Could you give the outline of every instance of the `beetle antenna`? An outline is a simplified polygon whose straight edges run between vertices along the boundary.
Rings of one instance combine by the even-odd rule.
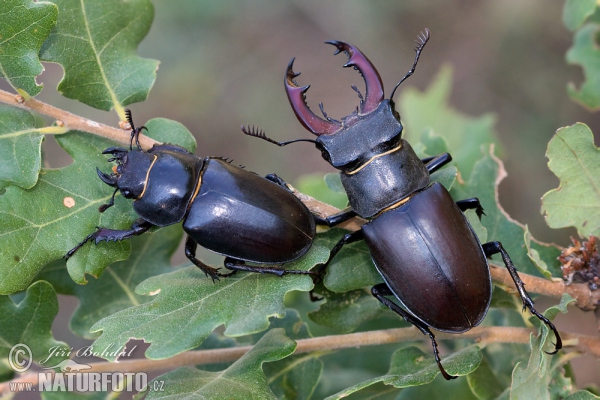
[[[322,101],[321,103],[320,101],[319,106],[319,107],[323,115],[327,121],[334,122],[339,124],[341,122],[329,117],[325,111],[324,108]]]
[[[146,126],[142,126],[133,130],[132,129],[131,135],[130,146],[130,150],[132,150],[132,145],[135,137],[135,140],[138,150],[142,151],[142,149],[139,140],[139,136],[141,131],[145,129],[147,132],[148,130]]]
[[[420,33],[415,41],[415,47],[414,49],[416,53],[414,62],[412,67],[406,75],[397,83],[392,92],[389,99],[393,99],[396,90],[404,80],[405,80],[413,74],[416,68],[421,52],[429,40],[430,38],[430,33],[429,29],[425,28],[424,32]]]
[[[137,146],[140,151],[142,150],[141,146],[139,142],[139,135],[140,133],[144,128],[147,132],[149,130],[144,126],[138,127],[140,128],[135,128],[135,126],[133,122],[131,110],[126,108],[125,113],[126,117],[129,124],[132,130],[131,133],[130,146],[130,150],[132,150],[132,146],[135,137],[135,142]]]
[[[249,125],[245,128],[242,124],[241,129],[244,134],[262,139],[266,141],[277,145],[281,147],[292,143],[299,142],[303,142],[301,141],[307,142],[316,143],[316,141],[312,139],[306,139],[302,138],[283,142],[279,142],[267,137],[263,130],[256,130],[255,126],[250,127]]]
[[[351,87],[358,95],[361,105],[364,101],[364,99],[361,93],[358,88],[354,85],[351,85]]]

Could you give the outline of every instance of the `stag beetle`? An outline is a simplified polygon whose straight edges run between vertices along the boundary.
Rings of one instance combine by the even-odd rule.
[[[309,86],[299,87],[294,80],[299,74],[293,71],[294,58],[289,63],[285,76],[285,89],[293,110],[302,125],[317,136],[317,140],[303,139],[280,142],[270,139],[261,131],[242,127],[243,132],[281,146],[300,141],[312,142],[332,166],[340,170],[341,180],[349,199],[350,207],[323,220],[326,225],[333,226],[357,215],[369,220],[360,230],[345,235],[332,249],[329,259],[321,268],[325,268],[345,244],[364,240],[369,248],[372,259],[384,282],[373,287],[371,294],[430,338],[436,362],[445,379],[456,378],[444,370],[440,360],[436,339],[430,328],[443,332],[462,333],[478,325],[486,314],[491,301],[492,285],[487,258],[499,252],[518,290],[523,306],[548,326],[556,337],[554,355],[562,346],[562,341],[554,325],[536,310],[508,254],[498,240],[481,244],[463,213],[469,209],[475,210],[480,219],[484,212],[477,197],[454,202],[447,190],[438,182],[431,183],[430,174],[452,160],[448,153],[420,160],[408,142],[401,138],[403,127],[393,101],[395,91],[415,70],[421,52],[431,35],[427,29],[417,39],[415,49],[416,55],[412,67],[394,88],[389,99],[385,99],[381,78],[373,65],[357,47],[340,41],[326,41],[348,56],[348,62],[343,66],[356,68],[365,79],[366,89],[364,97],[356,87],[352,87],[359,95],[360,107],[340,121],[329,118],[319,103],[324,119],[314,114],[305,103],[305,94]]]
[[[118,230],[99,228],[78,244],[65,255],[66,260],[87,242],[116,241],[140,235],[155,226],[162,227],[183,221],[183,229],[188,235],[185,248],[187,258],[215,281],[224,276],[240,271],[267,273],[279,276],[287,274],[315,274],[307,271],[245,265],[247,261],[262,264],[280,264],[292,261],[304,255],[311,246],[315,235],[315,218],[302,202],[296,198],[281,179],[273,174],[262,177],[215,157],[199,158],[181,147],[171,144],[154,145],[149,151],[144,151],[139,144],[139,133],[147,127],[135,127],[129,109],[126,116],[132,128],[130,150],[117,147],[109,147],[102,153],[112,155],[108,162],[117,161],[112,174],[108,175],[97,168],[97,174],[104,183],[115,188],[110,201],[99,208],[102,213],[113,205],[115,196],[118,190],[125,198],[133,200],[133,207],[139,217],[128,230]],[[198,245],[225,256],[224,266],[233,272],[224,274],[200,261],[194,256]],[[134,139],[138,148],[132,148]]]

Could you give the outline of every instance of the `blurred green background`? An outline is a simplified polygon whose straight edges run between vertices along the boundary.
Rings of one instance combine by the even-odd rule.
[[[454,70],[450,104],[461,113],[475,117],[493,113],[499,152],[509,176],[500,184],[500,202],[512,217],[529,226],[534,237],[566,246],[575,229],[549,230],[540,213],[540,197],[547,191],[558,186],[558,180],[547,168],[545,154],[547,143],[558,128],[582,121],[598,132],[599,117],[571,101],[566,94],[567,82],[582,82],[581,68],[565,64],[565,53],[572,43],[572,34],[561,23],[563,1],[521,0],[491,1],[460,0],[408,1],[359,0],[307,1],[155,0],[155,22],[139,50],[141,56],[161,60],[157,81],[146,102],[130,105],[137,126],[157,116],[181,121],[197,138],[199,156],[224,156],[262,175],[274,172],[293,184],[304,174],[334,172],[310,143],[281,148],[243,135],[238,128],[243,124],[255,124],[276,140],[314,137],[299,124],[290,107],[283,86],[284,72],[290,59],[296,56],[295,71],[303,73],[297,80],[300,85],[312,84],[307,96],[308,105],[317,112],[321,100],[330,116],[338,119],[352,112],[358,104],[358,98],[349,85],[356,84],[364,93],[364,83],[356,71],[341,68],[346,60],[344,55],[333,56],[334,47],[322,44],[327,40],[342,40],[358,46],[379,70],[388,94],[395,84],[411,66],[414,56],[413,46],[417,33],[428,27],[432,36],[422,55],[417,71],[396,94],[397,103],[408,85],[424,91],[446,63]],[[59,95],[55,89],[62,76],[62,68],[46,63],[46,71],[38,80],[46,85],[38,99],[88,118],[113,125],[117,124],[116,113],[99,111]],[[70,163],[67,155],[49,138],[44,148],[48,166],[61,166]],[[599,381],[596,362],[579,368],[597,372],[580,378],[579,383]],[[596,331],[593,316],[589,313],[584,317],[593,335]]]

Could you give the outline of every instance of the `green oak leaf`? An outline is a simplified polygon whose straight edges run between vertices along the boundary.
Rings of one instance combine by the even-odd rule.
[[[100,153],[111,145],[110,141],[79,132],[71,132],[56,138],[58,142],[75,159],[72,165],[59,169],[43,169],[36,185],[27,191],[12,185],[7,187],[4,195],[0,197],[0,215],[4,222],[0,227],[0,237],[3,243],[0,253],[0,293],[6,294],[25,289],[45,264],[64,256],[66,252],[94,230],[96,225],[104,225],[123,230],[134,217],[131,207],[120,195],[117,199],[115,207],[103,214],[98,213],[98,207],[109,200],[112,190],[99,179],[92,165],[101,166],[106,164],[106,156]],[[90,246],[83,246],[80,257],[85,255],[86,260],[70,270],[71,276],[80,283],[85,283],[85,271],[98,275],[104,267],[114,261],[127,257],[129,245],[125,243],[101,244],[90,254]]]
[[[107,162],[108,156],[101,154],[107,147],[114,146],[114,142],[81,132],[70,132],[57,137],[57,142],[75,159],[72,165],[58,169],[42,169],[37,185],[27,191],[14,186],[7,187],[4,195],[0,196],[0,214],[4,223],[0,227],[0,237],[4,244],[0,251],[0,293],[8,294],[25,289],[38,272],[48,263],[61,257],[94,230],[97,225],[117,229],[127,229],[136,218],[130,202],[118,194],[114,206],[101,215],[97,208],[108,201],[113,191],[98,178],[95,169],[99,167],[106,171],[111,167]],[[70,275],[77,283],[86,283],[85,273],[98,277],[105,267],[115,261],[126,259],[129,252],[129,243],[125,241],[117,243],[101,243],[96,246],[90,244],[82,247],[67,263]],[[149,136],[175,143],[187,143],[188,147],[195,144],[189,132],[180,124],[159,119],[148,121]],[[155,128],[165,124],[177,129],[163,131]]]
[[[266,377],[261,368],[263,364],[283,359],[293,353],[296,346],[294,341],[285,336],[283,329],[278,328],[269,331],[264,336],[251,350],[225,370],[217,372],[205,371],[189,367],[179,369],[160,376],[155,380],[164,382],[164,392],[149,392],[146,398],[151,399],[175,398],[184,399],[210,398],[215,399],[273,399],[277,398],[268,386]],[[152,381],[148,386],[152,387]]]
[[[122,116],[124,106],[145,100],[155,80],[158,61],[139,57],[136,53],[137,46],[147,34],[154,16],[154,10],[150,0],[134,0],[126,1],[114,0],[92,1],[68,0],[56,0],[59,10],[58,22],[41,49],[41,59],[61,64],[65,74],[57,89],[66,97],[78,100],[95,108],[108,111],[113,108]]]
[[[44,69],[38,57],[39,50],[57,21],[58,8],[55,4],[45,1],[36,2],[28,0],[3,0],[0,16],[0,77],[6,79],[11,86],[21,94],[25,93],[30,96],[36,96],[42,89],[42,85],[37,85],[36,78]]]
[[[563,9],[563,23],[569,30],[573,31],[579,28],[586,20],[589,17],[595,12],[597,0],[566,0]]]
[[[486,213],[480,222],[487,231],[487,241],[500,241],[505,249],[509,254],[516,268],[522,272],[539,276],[540,274],[528,255],[524,240],[525,226],[512,219],[501,206],[498,202],[497,192],[499,183],[506,175],[502,162],[493,154],[494,146],[489,146],[474,165],[472,173],[468,181],[456,182],[450,192],[455,200],[459,200],[477,196]],[[550,271],[558,274],[559,269],[556,257],[560,254],[560,250],[553,246],[532,240],[530,246],[549,267]],[[495,254],[495,264],[505,267],[500,258]]]
[[[332,259],[327,268],[326,274],[323,280],[324,286],[329,290],[336,293],[340,293],[375,285],[384,281],[381,276],[377,271],[371,259],[370,252],[364,241],[358,241],[344,246],[338,254]],[[328,248],[332,249],[335,245],[343,236],[347,232],[339,229],[332,229],[321,236],[322,240],[326,241]]]
[[[551,399],[550,392],[556,389],[553,385],[553,382],[564,379],[563,373],[559,367],[568,361],[569,357],[562,355],[551,356],[545,353],[546,345],[549,334],[549,330],[545,324],[539,323],[542,327],[541,334],[536,336],[532,335],[530,338],[530,345],[531,351],[529,359],[526,366],[521,362],[516,364],[512,374],[511,399]],[[566,313],[568,304],[572,303],[575,300],[565,292],[562,297],[559,305],[549,308],[544,314],[548,319],[552,320],[559,312]],[[558,397],[564,398],[565,393]]]
[[[348,207],[348,201],[347,196],[341,184],[339,174],[335,173],[331,173],[326,175],[319,174],[305,175],[300,178],[295,186],[299,192],[313,197],[321,201],[341,209]],[[341,186],[342,191],[339,190]]]
[[[566,397],[565,396],[565,400],[593,400],[600,399],[600,396],[598,396],[586,390],[580,390]]]
[[[549,269],[549,266],[545,261],[541,259],[539,252],[535,249],[531,247],[532,236],[526,224],[525,229],[524,240],[528,256],[535,266],[540,274],[546,278],[551,279],[553,275],[560,276],[561,272],[560,268],[557,264],[553,264],[552,273]]]
[[[89,332],[91,326],[101,319],[129,307],[136,306],[150,300],[151,297],[135,294],[135,287],[145,279],[171,271],[170,258],[177,248],[183,235],[183,231],[180,224],[176,224],[131,239],[131,254],[126,260],[114,263],[105,268],[101,276],[97,279],[90,280],[87,285],[79,285],[73,282],[68,276],[64,261],[52,263],[44,268],[37,278],[46,280],[54,285],[59,293],[74,295],[78,298],[79,304],[72,316],[70,322],[70,329],[79,336],[92,339],[98,337]]]
[[[36,128],[35,117],[27,111],[5,105],[0,105],[0,141],[0,186],[6,186],[12,184],[28,189],[34,186],[37,181],[41,166],[41,147],[43,136],[40,129]]]
[[[309,318],[316,323],[320,325],[329,327],[340,333],[348,333],[354,331],[361,323],[380,317],[386,313],[386,309],[382,308],[379,301],[367,291],[363,289],[352,290],[342,293],[335,293],[326,289],[317,291],[324,298],[325,302],[320,304],[319,309],[308,313]]]
[[[398,349],[393,355],[388,373],[384,375],[359,383],[329,397],[326,399],[340,399],[374,384],[381,382],[387,385],[391,385],[398,388],[429,384],[440,372],[433,356],[413,346]],[[477,346],[469,346],[449,356],[442,359],[442,364],[447,372],[452,375],[460,376],[469,374],[476,369],[481,362],[482,358],[481,352]]]
[[[547,224],[552,228],[560,228],[574,225],[581,237],[587,237],[591,235],[600,235],[600,150],[595,146],[592,131],[584,124],[578,123],[569,127],[559,129],[549,143],[546,155],[549,160],[548,166],[560,181],[560,186],[546,193],[542,198],[542,213],[545,217]]]
[[[464,179],[468,178],[473,168],[475,161],[480,158],[480,149],[482,145],[493,143],[495,140],[493,128],[495,117],[490,114],[475,118],[464,115],[450,107],[449,100],[452,83],[452,69],[448,66],[444,66],[424,93],[410,87],[404,89],[398,101],[398,108],[402,117],[405,128],[402,136],[413,145],[419,143],[422,133],[432,131],[436,134],[441,135],[448,144],[447,152],[451,154],[455,163]],[[438,155],[431,154],[428,149],[427,155]],[[437,147],[432,147],[441,152]]]
[[[7,296],[0,296],[0,356],[3,365],[8,365],[8,358],[12,347],[18,344],[26,345],[31,350],[33,361],[45,367],[52,367],[67,358],[66,354],[70,351],[67,345],[54,339],[51,330],[52,323],[58,312],[58,301],[53,287],[47,282],[40,281],[31,285],[27,290],[23,299],[17,305]],[[20,355],[18,360],[24,361]]]
[[[238,273],[214,283],[193,265],[170,273],[147,279],[136,288],[136,293],[154,296],[152,301],[123,310],[99,321],[91,328],[92,332],[102,331],[102,335],[95,341],[95,346],[102,348],[110,344],[123,345],[131,338],[140,338],[151,344],[145,355],[152,359],[167,358],[196,347],[218,326],[225,324],[225,335],[233,337],[259,332],[269,327],[268,317],[272,316],[283,317],[285,311],[283,300],[285,293],[294,290],[308,291],[312,289],[312,282],[309,276],[288,275],[283,277],[253,273]],[[318,238],[307,254],[300,259],[285,265],[285,268],[307,270],[327,259],[329,251]]]
[[[573,83],[568,83],[567,92],[571,98],[585,107],[591,110],[598,110],[600,107],[600,71],[597,66],[600,61],[600,51],[596,42],[596,38],[599,30],[599,25],[590,23],[584,26],[575,33],[573,46],[566,52],[566,59],[569,64],[579,65],[582,67],[585,81],[578,90]]]
[[[286,398],[307,399],[311,397],[320,379],[323,368],[323,362],[319,359],[323,352],[311,352],[303,354],[293,355],[281,360],[266,364],[263,367],[269,385],[278,398]],[[272,318],[269,329],[283,328],[287,337],[296,340],[310,338],[311,336],[307,326],[302,320],[298,312],[293,309],[287,309],[284,318]]]
[[[493,369],[484,356],[482,361],[477,369],[465,377],[472,392],[476,395],[478,399],[494,399],[501,395],[504,389],[504,387],[495,374]]]

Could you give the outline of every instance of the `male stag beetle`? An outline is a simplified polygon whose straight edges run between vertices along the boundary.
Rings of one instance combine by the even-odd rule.
[[[64,258],[69,259],[85,242],[117,241],[140,235],[155,226],[162,227],[183,221],[183,228],[188,235],[185,247],[185,253],[188,259],[214,280],[238,271],[267,273],[279,276],[287,274],[315,274],[307,271],[245,265],[247,261],[262,264],[280,264],[290,262],[304,255],[311,246],[315,235],[315,218],[302,202],[296,198],[281,179],[275,175],[268,175],[264,178],[219,158],[211,157],[201,159],[181,147],[170,144],[155,145],[147,152],[139,146],[139,134],[145,127],[135,128],[128,109],[127,117],[132,129],[130,148],[109,147],[102,154],[112,154],[108,162],[117,161],[112,174],[108,175],[97,168],[97,174],[104,183],[115,188],[109,203],[100,207],[99,211],[103,212],[114,204],[115,196],[118,190],[126,199],[133,199],[133,207],[139,217],[128,230],[118,230],[99,228],[66,254]],[[194,256],[198,245],[225,256],[224,266],[233,272],[225,274],[203,263]],[[138,148],[132,148],[134,139]]]
[[[325,267],[345,244],[365,240],[377,269],[386,282],[372,287],[372,294],[383,304],[412,324],[431,339],[435,359],[445,379],[456,378],[447,373],[441,364],[435,337],[430,328],[445,332],[462,333],[478,325],[487,313],[491,301],[492,285],[487,258],[499,252],[517,288],[524,307],[548,326],[556,337],[555,354],[563,345],[554,325],[536,310],[509,256],[500,242],[494,241],[482,245],[462,212],[473,208],[481,219],[484,210],[476,197],[454,202],[447,190],[439,183],[430,181],[431,173],[451,161],[449,153],[420,160],[407,141],[401,138],[403,127],[392,99],[398,86],[414,72],[421,52],[430,37],[429,30],[418,37],[415,48],[416,54],[412,68],[395,87],[389,99],[384,99],[384,89],[379,74],[367,57],[354,46],[340,41],[326,42],[337,47],[336,53],[345,52],[349,60],[343,67],[353,67],[360,72],[367,84],[364,99],[359,90],[360,108],[340,121],[328,117],[320,104],[324,119],[314,114],[305,103],[305,94],[309,86],[299,87],[294,80],[299,74],[293,71],[293,58],[289,64],[285,76],[285,88],[292,107],[302,125],[317,136],[317,140],[301,139],[278,143],[259,131],[242,129],[245,134],[258,137],[281,146],[300,141],[312,141],[330,164],[341,171],[341,180],[349,199],[350,207],[322,221],[331,227],[357,215],[369,220],[360,230],[345,235],[332,250]],[[386,297],[395,297],[399,304]]]

